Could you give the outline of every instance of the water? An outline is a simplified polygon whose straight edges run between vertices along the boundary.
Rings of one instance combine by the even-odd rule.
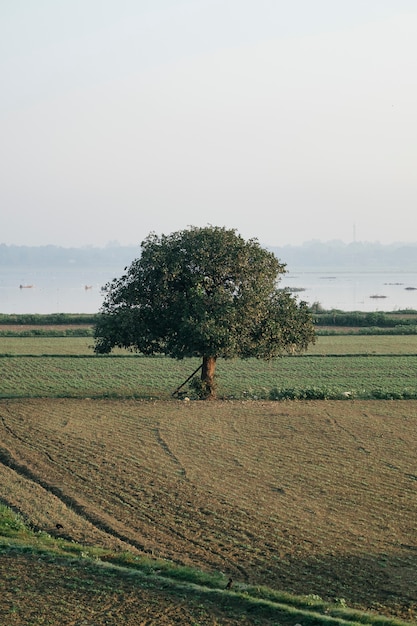
[[[328,269],[314,272],[302,267],[285,275],[279,286],[294,288],[297,297],[310,303],[319,302],[324,309],[339,309],[345,311],[392,311],[404,309],[417,309],[417,272],[372,272],[332,271]],[[33,269],[29,272],[18,269],[0,269],[0,313],[11,314],[36,313],[40,314],[55,313],[97,313],[105,297],[100,288],[114,277],[120,275],[120,270],[89,268],[85,270],[75,269]],[[20,288],[20,284],[34,286]],[[376,298],[370,296],[385,296]]]
[[[110,280],[116,276],[120,275],[120,271],[114,273],[108,270],[90,268],[86,270],[33,270],[29,271],[15,270],[0,270],[0,313],[11,314],[24,314],[73,313],[96,313],[100,308],[104,298],[101,288]]]
[[[367,312],[382,311],[392,311],[406,309],[417,309],[417,272],[388,272],[366,271],[359,272],[345,271],[332,272],[331,270],[317,271],[300,270],[291,272],[284,276],[281,285],[295,289],[303,289],[299,292],[295,292],[299,298],[311,304],[319,302],[325,310],[338,309],[345,311],[363,311]]]

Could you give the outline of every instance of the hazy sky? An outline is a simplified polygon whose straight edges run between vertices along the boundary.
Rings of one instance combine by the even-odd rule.
[[[0,243],[21,245],[102,246],[113,240],[123,244],[139,244],[150,231],[167,234],[193,224],[234,227],[245,237],[257,237],[263,245],[299,244],[312,239],[374,242],[417,241],[417,1],[409,0],[2,0],[0,4]]]

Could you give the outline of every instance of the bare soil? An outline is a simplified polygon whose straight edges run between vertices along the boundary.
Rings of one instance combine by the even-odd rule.
[[[245,584],[264,585],[298,594],[316,594],[328,600],[342,599],[350,606],[411,620],[417,617],[417,496],[416,491],[417,401],[271,402],[162,402],[63,400],[0,400],[0,499],[21,512],[33,527],[89,545],[99,545],[145,553],[209,571],[219,571]],[[203,624],[225,623],[216,613],[211,614]],[[147,623],[176,623],[173,616],[165,622],[152,614]],[[24,588],[31,589],[30,580],[20,573]],[[48,584],[45,571],[34,578]],[[10,624],[49,623],[9,621]],[[30,563],[28,577],[34,572]]]
[[[154,625],[171,626],[175,624],[207,626],[248,626],[252,624],[266,625],[271,623],[267,618],[246,616],[237,604],[227,599],[223,602],[199,597],[198,593],[175,594],[168,585],[137,581],[134,576],[125,576],[109,571],[101,571],[79,563],[53,562],[27,555],[9,555],[0,555],[0,624],[7,626],[33,626],[43,624],[66,626],[104,625],[109,626],[147,626]]]

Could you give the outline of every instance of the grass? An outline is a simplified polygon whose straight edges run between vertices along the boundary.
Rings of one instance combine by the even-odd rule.
[[[397,355],[417,355],[417,336],[405,336],[373,335],[369,336],[355,335],[331,335],[327,336],[318,336],[315,344],[310,346],[307,355],[380,355],[384,354]],[[23,337],[0,337],[0,355],[31,355],[35,356],[46,355],[92,355],[94,340],[90,337],[53,337],[49,336]],[[116,349],[112,354],[121,355],[130,354],[125,351]]]

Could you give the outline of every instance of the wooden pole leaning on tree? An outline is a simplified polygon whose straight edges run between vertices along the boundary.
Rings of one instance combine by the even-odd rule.
[[[171,394],[172,396],[173,397],[178,394],[178,393],[182,387],[184,387],[189,380],[193,378],[198,371],[202,369],[202,365],[201,363],[198,367],[185,381]]]

